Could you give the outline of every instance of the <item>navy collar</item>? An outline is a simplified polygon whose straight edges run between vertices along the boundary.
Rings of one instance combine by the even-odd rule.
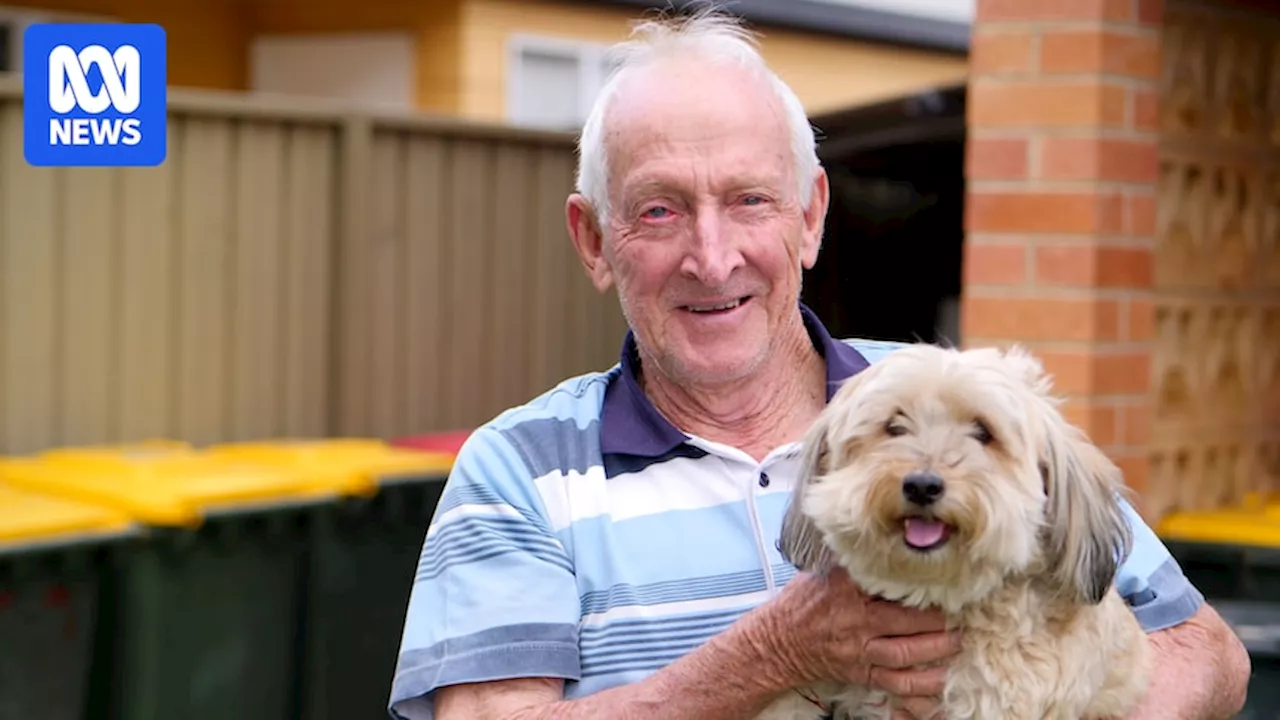
[[[601,449],[603,453],[651,457],[666,456],[686,441],[689,437],[663,417],[645,394],[638,380],[639,357],[633,332],[628,330],[623,342],[619,373],[609,384],[604,398],[601,417]],[[827,393],[828,401],[845,380],[869,366],[868,361],[854,348],[833,338],[814,312],[801,303],[799,309],[805,326],[815,347],[826,361]]]

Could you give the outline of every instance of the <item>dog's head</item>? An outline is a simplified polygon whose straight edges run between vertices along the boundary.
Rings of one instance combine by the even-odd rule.
[[[1039,362],[1021,349],[960,351],[921,344],[900,349],[844,383],[804,439],[803,469],[783,523],[780,549],[800,569],[824,571],[841,564],[867,591],[893,599],[957,609],[990,593],[1012,574],[1032,574],[1071,602],[1096,603],[1104,596],[1131,542],[1130,530],[1117,499],[1122,487],[1119,469],[1061,415]]]

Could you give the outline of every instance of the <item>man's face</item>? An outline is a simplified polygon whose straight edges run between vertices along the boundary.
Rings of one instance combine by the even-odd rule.
[[[783,323],[794,319],[802,272],[816,260],[826,199],[824,179],[808,209],[800,205],[789,134],[782,107],[764,82],[737,68],[679,67],[673,64],[629,77],[611,108],[606,137],[611,172],[609,218],[602,249],[609,281],[616,283],[623,311],[646,358],[674,381],[713,385],[749,377],[769,359],[771,343]]]

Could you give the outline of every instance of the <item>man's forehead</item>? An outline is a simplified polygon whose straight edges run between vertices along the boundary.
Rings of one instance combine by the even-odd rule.
[[[727,171],[732,165],[773,164],[772,160],[783,160],[789,151],[789,135],[782,106],[763,79],[741,67],[710,67],[699,71],[686,67],[671,68],[647,67],[619,84],[618,94],[610,109],[605,140],[616,171],[631,165],[655,166],[673,161],[691,163],[713,159]]]

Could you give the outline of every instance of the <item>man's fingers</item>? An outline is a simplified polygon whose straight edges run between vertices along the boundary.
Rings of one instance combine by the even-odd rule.
[[[882,667],[872,667],[870,674],[870,680],[872,685],[898,696],[941,696],[945,686],[946,668],[940,667],[921,669],[897,669]]]
[[[866,662],[872,665],[890,668],[903,668],[942,661],[958,653],[961,648],[959,634],[955,632],[930,632],[930,633],[897,637],[877,637],[868,641],[864,649]]]

